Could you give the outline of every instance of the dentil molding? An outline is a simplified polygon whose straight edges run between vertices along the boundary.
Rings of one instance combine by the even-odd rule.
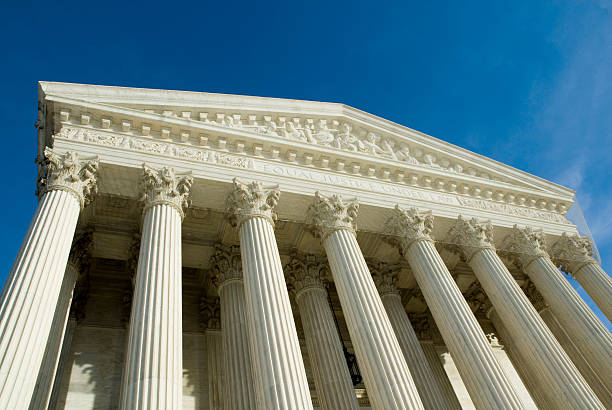
[[[335,167],[329,166],[329,161],[319,165],[301,163],[290,157],[280,155],[270,156],[238,150],[230,152],[225,148],[212,148],[207,145],[201,146],[195,145],[191,142],[179,142],[169,139],[156,139],[145,136],[133,136],[75,126],[64,126],[54,137],[55,141],[73,141],[113,148],[124,151],[134,151],[198,163],[234,168],[251,169],[273,175],[296,179],[350,187],[385,194],[390,194],[416,200],[493,212],[523,218],[525,217],[559,224],[570,224],[558,209],[552,211],[540,206],[539,200],[516,193],[511,193],[508,200],[496,200],[494,196],[485,195],[490,189],[466,184],[461,185],[456,180],[449,189],[442,189],[431,184],[433,180],[425,178],[399,179],[377,174],[365,175],[347,170],[339,170]],[[456,189],[461,186],[467,189]]]

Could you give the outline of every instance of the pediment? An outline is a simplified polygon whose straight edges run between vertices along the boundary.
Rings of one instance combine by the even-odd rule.
[[[342,104],[217,94],[57,83],[41,83],[41,100],[53,106],[53,133],[59,133],[64,125],[92,127],[101,131],[155,138],[165,141],[188,142],[221,150],[287,161],[293,164],[355,174],[478,198],[521,206],[540,207],[563,214],[572,203],[573,191],[506,165],[406,127]]]

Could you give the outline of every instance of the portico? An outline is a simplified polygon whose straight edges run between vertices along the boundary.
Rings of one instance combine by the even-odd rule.
[[[40,83],[39,168],[42,182],[39,207],[3,291],[0,309],[0,407],[78,409],[103,406],[126,409],[174,409],[441,408],[559,408],[564,405],[600,410],[611,405],[612,335],[583,302],[557,267],[570,271],[608,314],[611,279],[590,255],[590,244],[564,216],[575,195],[571,190],[362,111],[339,104],[214,94],[55,83]],[[557,324],[579,349],[570,349],[524,291],[532,282],[548,304]],[[86,299],[75,304],[74,286],[87,289]],[[83,253],[80,232],[90,232],[91,244]],[[68,325],[69,310],[80,309],[80,320]],[[358,366],[350,369],[344,351],[355,355]],[[452,357],[453,373],[443,357]],[[421,317],[429,318],[424,332]],[[490,333],[499,339],[493,347]]]

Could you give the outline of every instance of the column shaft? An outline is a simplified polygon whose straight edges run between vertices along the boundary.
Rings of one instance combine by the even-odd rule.
[[[420,341],[422,349],[442,394],[446,403],[446,408],[453,410],[461,410],[461,406],[458,400],[455,392],[441,361],[434,345],[433,341],[429,340]]]
[[[240,223],[240,240],[249,327],[249,336],[257,396],[257,408],[269,410],[278,409],[312,409],[312,403],[296,330],[279,254],[272,225],[268,219],[261,217],[252,217]]]
[[[207,355],[208,388],[209,406],[209,410],[219,410],[224,409],[223,404],[223,389],[225,384],[224,373],[224,353],[222,335],[222,330],[216,330],[207,329],[205,335],[206,339]]]
[[[419,240],[411,244],[405,251],[405,256],[408,261],[443,338],[450,351],[475,406],[480,409],[501,408],[522,408],[520,401],[496,359],[482,330],[432,242],[424,240]]]
[[[442,409],[448,407],[445,399],[419,342],[405,310],[401,302],[401,296],[397,293],[386,293],[381,296],[382,302],[399,343],[411,375],[412,375],[425,409]]]
[[[125,373],[122,388],[122,409],[128,410],[139,409],[180,409],[182,401],[182,318],[181,215],[175,207],[167,204],[155,204],[145,212],[140,250],[131,315]]]
[[[221,321],[223,346],[224,350],[225,375],[224,390],[223,394],[224,410],[230,410],[239,409],[250,410],[256,407],[255,390],[255,382],[253,376],[251,354],[249,348],[249,340],[244,285],[242,280],[230,280],[220,285],[219,292],[221,311]]]
[[[48,407],[55,378],[58,366],[71,305],[73,292],[78,275],[77,266],[71,263],[67,264],[58,299],[51,328],[41,366],[39,370],[38,377],[30,405],[30,409],[44,409]]]
[[[319,287],[304,290],[296,297],[304,330],[306,344],[315,381],[315,385],[322,408],[327,410],[344,409],[358,409],[359,407],[335,323],[332,311],[328,301],[326,290]]]
[[[73,338],[77,323],[76,319],[72,318],[68,318],[59,359],[51,394],[48,407],[49,410],[55,410],[57,407],[57,403],[59,399],[60,392],[62,385],[64,373],[66,371],[67,363],[71,348]]]
[[[56,303],[59,297],[71,245],[80,210],[80,202],[74,194],[64,190],[52,190],[43,195],[5,284],[0,301],[0,394],[0,408],[13,409],[24,409],[28,407],[34,389],[53,321]]]
[[[547,306],[538,312],[555,337],[587,382],[604,405],[608,408],[612,408],[612,393],[606,387],[602,381],[602,377],[606,377],[606,375],[598,376],[585,359],[580,349],[574,343],[565,331],[549,307]]]
[[[608,390],[612,391],[612,366],[612,335],[590,309],[548,257],[536,257],[524,269],[536,287],[553,311],[565,330],[581,350],[585,358],[590,365],[602,379]]]
[[[581,285],[606,316],[612,321],[612,278],[603,270],[599,264],[595,263],[589,263],[578,270],[573,276]]]
[[[542,385],[541,391],[547,396],[547,401],[557,408],[568,406],[574,408],[603,408],[603,406],[547,327],[494,250],[485,248],[475,252],[468,262],[509,333],[517,336],[521,341],[514,346],[520,351],[526,366],[537,378],[538,383]]]
[[[344,228],[332,232],[324,239],[323,243],[329,262],[360,369],[373,407],[382,409],[403,408],[423,408],[419,395],[392,327],[358,244],[354,233]]]

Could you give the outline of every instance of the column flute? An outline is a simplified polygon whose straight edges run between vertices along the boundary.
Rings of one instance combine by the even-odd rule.
[[[142,187],[143,191],[144,213],[142,233],[132,306],[124,376],[121,395],[121,408],[125,410],[144,409],[150,410],[155,409],[173,410],[181,408],[182,398],[182,274],[181,227],[184,211],[188,207],[192,177],[184,175],[177,175],[172,168],[156,169],[143,165]]]
[[[572,275],[582,286],[608,318],[612,320],[612,280],[592,256],[593,253],[590,241],[587,237],[580,237],[577,235],[570,235],[563,233],[560,239],[551,246],[550,254],[553,261],[558,266],[565,272]]]
[[[600,375],[608,390],[612,391],[612,361],[612,335],[595,315],[552,262],[545,250],[546,248],[543,232],[529,227],[521,228],[515,225],[510,234],[504,239],[504,250],[511,254],[516,265],[522,269],[529,277],[564,327],[566,331],[582,350],[584,357],[592,368]]]
[[[497,254],[493,242],[493,228],[489,222],[482,222],[475,219],[467,220],[460,216],[448,234],[446,240],[448,247],[459,253],[461,257],[472,269],[475,275],[510,334],[522,336],[520,342],[515,344],[529,369],[537,378],[539,383],[544,386],[541,390],[546,394],[548,402],[559,408],[565,407],[602,409],[603,406],[545,324]]]
[[[383,304],[401,348],[411,374],[414,380],[425,409],[435,409],[450,408],[446,401],[433,373],[402,303],[399,291],[396,285],[397,279],[397,269],[380,261],[369,260],[368,265],[372,274]]]
[[[358,404],[339,335],[337,330],[333,312],[328,300],[328,295],[323,278],[324,273],[328,268],[313,255],[294,255],[286,268],[289,286],[296,298],[304,331],[307,348],[315,381],[315,385],[322,408],[327,410],[344,409],[359,409]]]
[[[210,260],[214,282],[220,299],[221,320],[225,375],[223,396],[224,410],[250,410],[256,407],[255,390],[255,381],[253,376],[251,355],[249,345],[249,339],[242,265],[239,246],[224,246],[220,244],[215,244],[215,251]]]
[[[337,194],[327,197],[317,192],[313,203],[308,210],[307,221],[315,235],[320,237],[328,258],[333,277],[362,375],[373,407],[379,409],[424,408],[392,327],[356,239],[355,227],[358,205],[356,200],[343,201]]]
[[[466,387],[475,406],[480,409],[500,408],[513,409],[520,409],[524,407],[495,357],[487,339],[462,294],[435,247],[431,235],[433,227],[433,216],[429,213],[420,213],[416,208],[402,209],[397,205],[386,224],[387,240],[399,246],[401,252],[409,263],[420,288],[442,336],[455,362]]]
[[[61,154],[46,147],[45,152],[46,159],[41,165],[41,176],[39,190],[39,203],[28,231],[5,283],[0,300],[0,408],[27,409],[31,399],[58,301],[71,245],[80,211],[92,198],[96,192],[97,158],[86,160],[80,158],[76,153],[68,152]]]
[[[256,390],[257,408],[262,410],[287,409],[312,409],[312,403],[287,289],[273,227],[276,216],[274,209],[281,194],[277,187],[264,187],[261,183],[253,182],[246,184],[234,178],[234,187],[227,200],[227,209],[231,223],[239,229],[250,345]]]

